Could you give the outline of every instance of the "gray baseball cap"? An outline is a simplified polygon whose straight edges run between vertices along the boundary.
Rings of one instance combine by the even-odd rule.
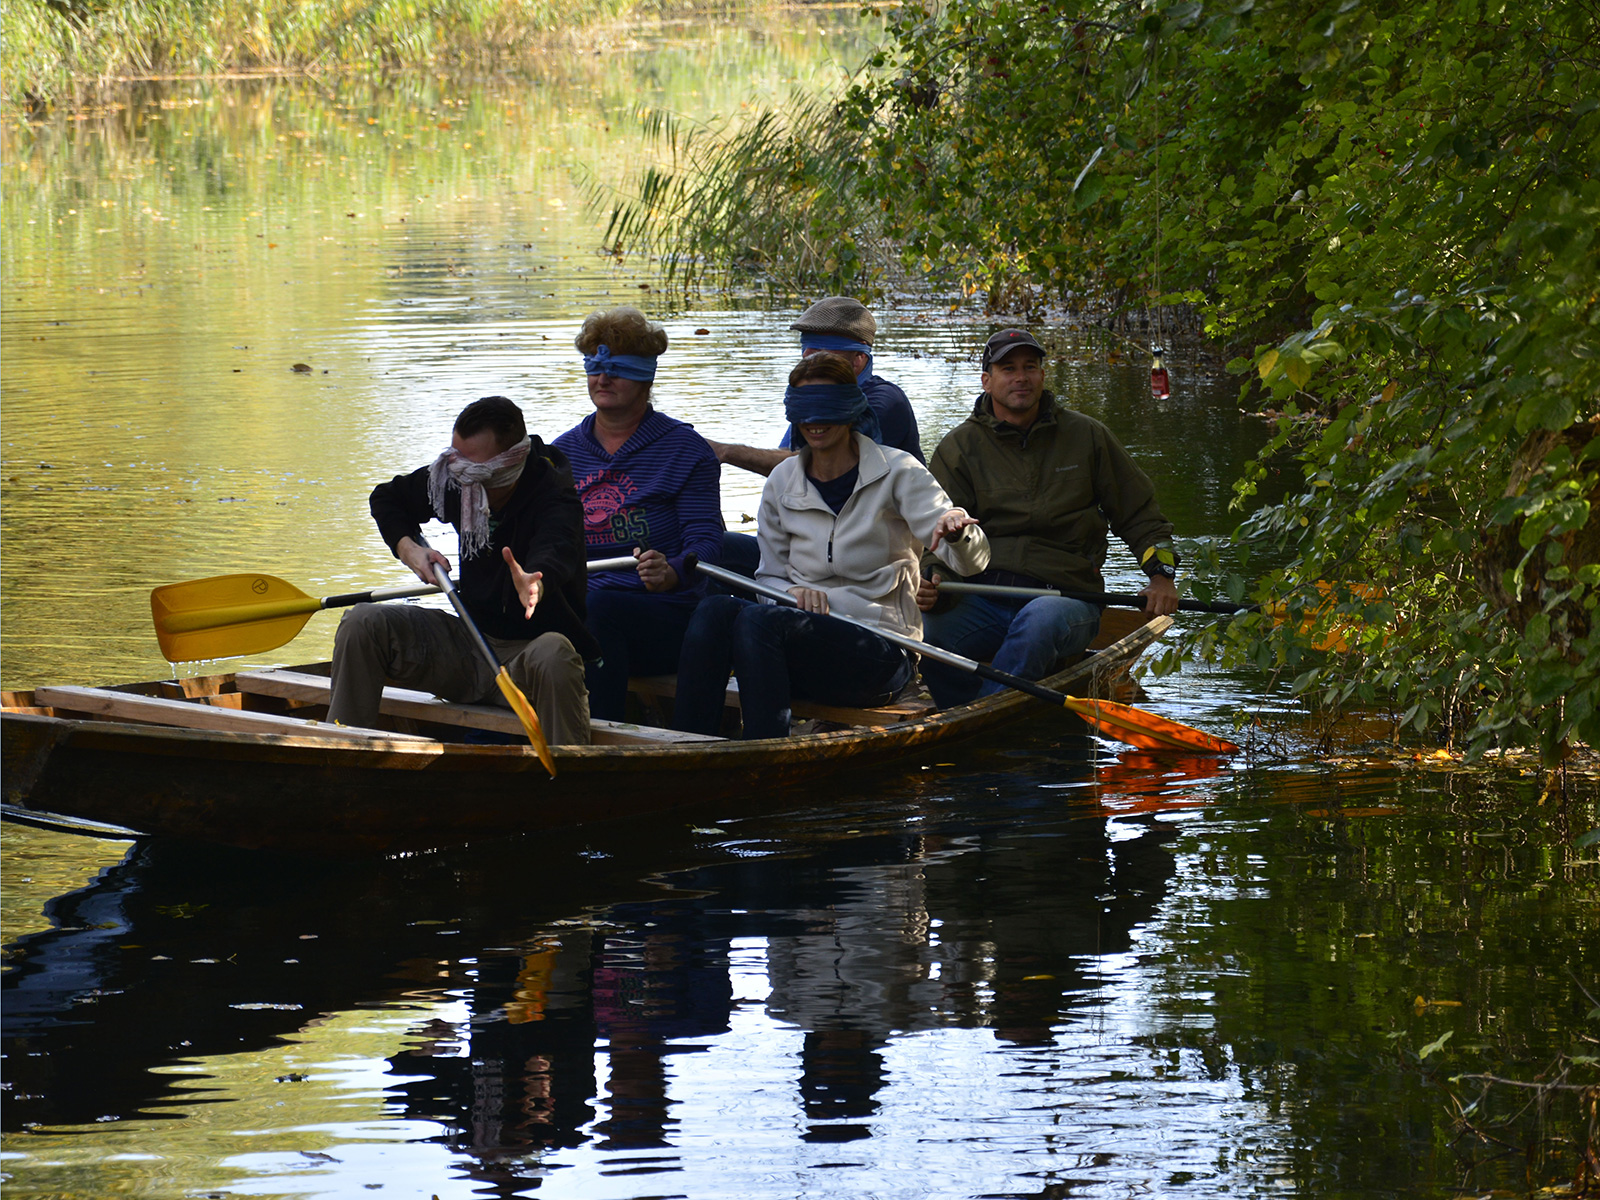
[[[1041,358],[1047,356],[1044,349],[1026,330],[1016,329],[1005,329],[991,336],[986,343],[981,360],[982,369],[987,370],[992,363],[999,361],[1018,348],[1028,348],[1037,352]]]

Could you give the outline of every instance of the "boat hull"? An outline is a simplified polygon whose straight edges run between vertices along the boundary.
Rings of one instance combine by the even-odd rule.
[[[15,712],[0,717],[6,803],[15,814],[46,813],[119,826],[146,835],[184,838],[255,849],[336,855],[393,853],[594,822],[635,819],[720,797],[769,797],[846,771],[865,771],[1003,727],[1040,702],[1009,692],[915,721],[782,739],[647,746],[553,747],[558,774],[551,779],[529,747],[404,740],[351,743],[310,736],[206,731]],[[1048,682],[1079,694],[1101,693],[1159,633],[1152,624]]]

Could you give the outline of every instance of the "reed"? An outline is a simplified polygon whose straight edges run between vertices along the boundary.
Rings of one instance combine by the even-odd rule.
[[[217,75],[246,72],[477,65],[512,62],[542,50],[554,34],[633,12],[651,0],[191,0],[131,0],[11,0],[0,9],[0,68],[6,104],[39,107],[71,101],[113,82],[156,75]]]
[[[657,156],[619,189],[590,176],[583,185],[590,210],[610,213],[603,243],[616,254],[643,253],[659,259],[665,287],[686,293],[706,284],[728,285],[737,279],[760,279],[774,291],[869,289],[895,268],[894,255],[877,234],[876,210],[863,208],[853,199],[866,142],[837,115],[835,100],[798,93],[786,105],[715,123],[696,122],[642,105],[633,114]]]

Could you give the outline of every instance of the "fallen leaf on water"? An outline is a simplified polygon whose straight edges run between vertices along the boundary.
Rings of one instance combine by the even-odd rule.
[[[290,368],[293,373],[312,373],[313,369],[311,366],[305,363],[295,363]]]
[[[694,331],[694,335],[701,336],[708,335],[710,334],[710,330],[706,328],[699,328]]]
[[[1023,977],[1023,981],[1029,981],[1052,980],[1055,976],[1048,974],[1037,974]]]

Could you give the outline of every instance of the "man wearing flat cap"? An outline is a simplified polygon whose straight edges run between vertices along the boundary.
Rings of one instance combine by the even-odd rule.
[[[850,355],[869,406],[877,413],[879,433],[874,439],[880,444],[909,452],[920,462],[924,462],[915,415],[903,390],[893,383],[873,373],[873,348],[877,324],[870,310],[851,297],[833,296],[814,303],[789,327],[801,333],[801,357],[823,350]],[[719,461],[766,476],[794,452],[789,445],[787,429],[777,450],[709,441]]]
[[[1025,330],[1006,329],[989,338],[982,355],[982,386],[972,413],[940,442],[928,467],[956,504],[980,519],[992,549],[991,565],[974,582],[1075,592],[1102,592],[1108,530],[1125,542],[1150,579],[1143,590],[1146,611],[1156,616],[1176,612],[1178,596],[1174,581],[1179,559],[1171,541],[1174,526],[1160,512],[1151,482],[1103,423],[1065,407],[1044,386],[1044,348]],[[1100,608],[1068,597],[998,598],[968,594],[940,597],[937,573],[918,588],[926,641],[1031,680],[1043,678],[1085,649],[1098,631]],[[922,673],[937,703],[947,707],[999,690],[1000,686],[924,659]],[[924,557],[925,574],[937,565]]]

